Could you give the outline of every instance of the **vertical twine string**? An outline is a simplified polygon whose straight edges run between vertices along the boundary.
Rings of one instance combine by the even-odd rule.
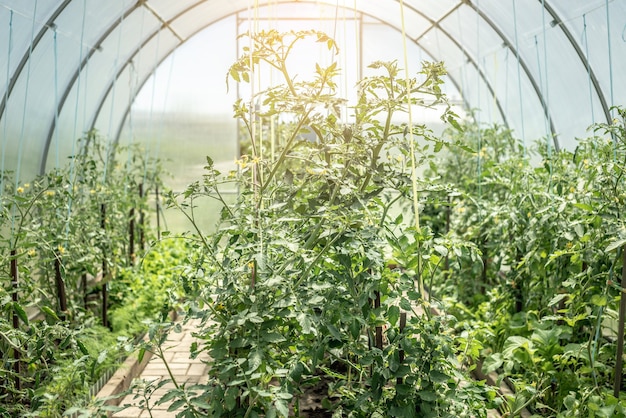
[[[545,97],[544,82],[542,74],[543,73],[542,69],[537,35],[534,35],[534,42],[536,53],[537,69],[539,78],[539,82],[540,90],[541,95]],[[547,138],[548,151],[548,155],[550,154],[549,137],[550,136],[549,131],[549,127],[548,123],[547,118],[544,118]]]
[[[107,175],[110,156],[112,143],[110,136],[111,136],[112,126],[113,113],[115,105],[115,96],[117,85],[117,77],[114,77],[111,95],[111,99],[109,121],[108,141],[105,158],[103,172],[102,184],[106,184]],[[117,74],[119,63],[121,46],[122,34],[123,17],[124,16],[120,17],[120,22],[118,32],[118,42],[116,53],[116,57],[114,61],[114,73]]]
[[[589,46],[588,42],[587,31],[586,14],[583,14],[583,42],[585,46],[586,64],[587,73],[588,77],[589,99],[590,103],[590,110],[592,118],[592,124],[595,124],[595,112],[593,100],[593,91],[591,73],[590,63]]]
[[[3,124],[3,129],[2,152],[0,172],[0,208],[4,208],[4,204],[2,198],[4,194],[5,169],[6,151],[6,145],[8,141],[7,134],[7,126],[9,107],[5,105]],[[9,30],[7,54],[7,61],[6,79],[4,100],[5,104],[8,104],[8,98],[10,79],[10,73],[11,55],[13,39],[13,10],[10,8],[9,25]]]
[[[156,86],[157,72],[159,61],[161,36],[162,30],[157,33],[156,48],[153,59],[152,80],[153,83],[151,95],[150,107],[151,119],[153,113],[156,100]],[[158,130],[159,134],[155,134],[151,135],[152,142],[157,136],[161,137],[163,130],[164,118],[162,117],[165,112],[164,111],[159,119],[159,123],[161,124],[161,129]],[[134,138],[134,134],[132,122],[132,110],[129,114],[129,122],[131,139],[129,143],[132,145]],[[156,145],[150,147],[146,147],[146,156],[148,159],[151,154],[156,156],[155,152]],[[148,168],[148,164],[144,164],[144,170],[142,183],[146,183]],[[129,98],[129,110],[132,104],[131,95]],[[149,148],[153,150],[150,152]]]
[[[407,39],[405,24],[404,9],[404,4],[403,0],[399,0],[400,6],[402,33],[403,50],[405,73],[405,83],[407,91],[407,102],[408,124],[408,134],[410,150],[411,178],[412,182],[413,202],[413,208],[415,220],[415,227],[416,231],[420,231],[419,202],[418,198],[417,177],[417,171],[415,153],[416,152],[413,133],[413,121],[412,116],[411,93],[410,81],[408,65],[408,56],[406,39]]]
[[[15,176],[15,190],[18,187],[20,179],[22,159],[25,130],[26,120],[26,114],[29,96],[30,78],[31,73],[30,72],[34,36],[37,12],[38,0],[36,0],[34,5],[31,29],[30,43],[29,47],[25,89],[23,110],[21,127],[19,140],[17,162],[17,166]],[[14,216],[12,216],[13,220]]]
[[[170,64],[168,72],[167,82],[165,86],[166,90],[163,99],[162,108],[162,112],[165,113],[167,109],[167,104],[169,100],[170,88],[172,83],[174,66],[176,55],[176,50],[174,50],[171,55],[170,60]],[[159,157],[160,153],[161,143],[163,139],[164,135],[164,130],[161,130],[158,135],[155,147],[154,154],[153,167],[153,171],[156,171],[156,167],[157,163],[156,159]]]
[[[58,51],[57,30],[55,26],[53,29],[53,52],[54,60],[53,58],[54,76],[54,119],[55,127],[54,131],[55,151],[55,168],[59,169],[59,125],[58,123],[59,119],[58,102],[59,104],[58,95]]]
[[[612,53],[611,30],[610,19],[609,0],[605,0],[606,13],[607,31],[608,60],[609,70],[610,92],[611,102],[611,106],[614,106],[615,102],[614,101],[614,86],[612,58]]]
[[[611,118],[614,114],[612,108],[615,104],[614,99],[614,87],[612,57],[612,51],[611,32],[610,19],[609,0],[605,0],[607,31],[608,57],[609,73],[610,87],[611,109]],[[613,133],[611,134],[613,141],[613,156],[614,162],[617,158],[617,152],[616,147],[617,143],[617,139]],[[607,122],[612,123],[612,120]]]
[[[544,116],[545,120],[546,135],[547,147],[548,156],[551,156],[552,148],[552,137],[549,122],[549,111],[550,107],[549,92],[549,80],[548,65],[547,42],[547,30],[545,18],[546,13],[545,4],[545,0],[542,0],[542,23],[543,31],[544,65],[544,69],[545,91],[541,94],[543,94],[546,105],[546,111]]]
[[[482,141],[482,135],[480,123],[480,114],[478,111],[476,115],[477,131],[477,156],[478,154],[477,163],[477,173],[478,195],[478,199],[479,205],[482,200],[482,150],[483,146]],[[481,88],[480,82],[481,80],[478,66],[480,62],[481,45],[480,40],[480,13],[476,13],[476,45],[477,51],[476,55],[477,75],[476,85],[477,91],[477,100],[479,110],[480,108],[480,102],[481,96],[480,92]],[[479,0],[476,0],[476,5],[477,9],[480,9]],[[482,219],[482,210],[479,210],[479,219]]]
[[[525,133],[524,110],[523,97],[522,93],[521,78],[521,67],[519,45],[517,15],[515,4],[515,0],[511,0],[513,8],[514,29],[515,43],[517,65],[518,87],[519,102],[520,108],[521,125],[523,146],[524,156],[526,156],[526,137]]]
[[[79,49],[78,71],[76,83],[76,101],[74,111],[74,120],[72,140],[72,147],[70,155],[75,156],[76,154],[77,132],[79,100],[80,100],[81,76],[82,71],[81,71],[80,67],[83,61],[84,39],[86,15],[86,0],[83,0],[83,9]],[[69,234],[70,230],[70,222],[72,211],[74,193],[71,193],[68,200],[67,217],[65,228],[66,238]],[[76,183],[75,164],[75,158],[70,158],[70,167],[69,178],[73,189]],[[55,127],[58,129],[58,123],[55,123]],[[54,105],[58,107],[58,103]],[[86,64],[85,69],[88,67]]]

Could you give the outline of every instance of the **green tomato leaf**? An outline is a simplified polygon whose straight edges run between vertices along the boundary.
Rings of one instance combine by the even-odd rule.
[[[593,305],[598,306],[606,306],[607,304],[607,299],[605,295],[595,294],[591,297],[590,301]]]
[[[501,353],[496,353],[485,358],[482,365],[482,373],[488,374],[496,370],[502,366],[503,362],[503,358]]]
[[[390,306],[388,312],[388,320],[391,326],[395,327],[397,323],[400,316],[400,308],[397,306]]]
[[[89,353],[87,349],[83,343],[79,340],[76,340],[77,345],[82,353],[85,355],[89,355]]]
[[[13,302],[12,306],[15,313],[24,324],[27,325],[29,324],[28,317],[25,311],[22,306],[18,303],[17,302]]]
[[[261,350],[254,350],[250,355],[248,359],[248,372],[251,372],[256,370],[260,367],[263,362],[263,354]]]
[[[557,304],[561,301],[569,297],[571,295],[567,294],[556,294],[548,303],[548,308]]]
[[[267,342],[272,343],[282,342],[286,340],[281,334],[277,333],[265,333],[262,335],[262,339]]]
[[[606,247],[604,251],[607,252],[613,251],[614,250],[626,244],[626,238],[620,238],[622,239],[617,239],[612,242]]]
[[[60,321],[59,317],[57,315],[53,310],[46,306],[42,306],[41,309],[47,317],[51,317],[50,318],[55,320],[56,321]]]
[[[280,416],[284,417],[288,417],[289,415],[289,409],[287,404],[284,400],[280,399],[277,399],[274,404]]]

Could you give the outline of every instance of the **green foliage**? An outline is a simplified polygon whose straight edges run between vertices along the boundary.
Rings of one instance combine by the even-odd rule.
[[[449,311],[461,319],[456,328],[479,340],[483,346],[484,372],[496,371],[514,385],[517,394],[508,403],[508,411],[514,416],[524,406],[544,416],[604,416],[608,413],[623,413],[624,404],[608,395],[614,378],[615,346],[611,338],[614,334],[611,324],[615,318],[621,287],[614,285],[618,271],[622,268],[621,253],[624,242],[621,233],[625,226],[621,212],[626,194],[623,180],[626,152],[623,109],[617,108],[618,117],[612,125],[601,124],[593,127],[596,136],[580,140],[575,152],[548,150],[544,143],[538,147],[539,165],[530,164],[531,151],[524,149],[512,139],[511,133],[500,127],[485,129],[469,126],[461,133],[450,133],[476,151],[473,155],[448,155],[431,168],[445,181],[453,184],[456,194],[438,211],[449,213],[449,233],[473,241],[482,254],[480,261],[465,258],[451,265],[449,275],[438,275],[435,281],[436,292],[451,297]]]
[[[196,389],[179,388],[170,395],[182,416],[298,416],[307,394],[314,390],[323,392],[322,408],[339,416],[485,416],[490,394],[481,384],[459,383],[464,377],[459,371],[451,335],[446,332],[448,317],[430,318],[430,303],[424,300],[423,283],[442,267],[445,254],[470,253],[470,248],[450,239],[434,239],[429,229],[408,228],[406,220],[417,217],[413,203],[414,190],[429,190],[430,183],[413,178],[411,168],[427,163],[435,153],[449,144],[433,136],[426,126],[397,125],[395,115],[405,113],[408,102],[415,106],[441,106],[444,121],[454,118],[439,87],[445,70],[441,63],[425,63],[420,74],[407,80],[394,62],[377,62],[371,65],[381,74],[360,81],[353,123],[344,122],[341,110],[346,101],[337,95],[334,78],[340,73],[336,63],[316,67],[313,81],[297,81],[290,76],[287,55],[302,39],[313,38],[335,52],[336,44],[324,34],[310,31],[283,33],[271,31],[250,35],[252,45],[231,68],[228,75],[238,82],[250,80],[259,65],[269,65],[282,75],[284,84],[271,87],[252,98],[258,105],[251,117],[249,105],[242,100],[235,104],[235,114],[247,133],[237,171],[223,176],[208,157],[205,176],[180,195],[169,195],[169,204],[179,208],[193,224],[199,215],[194,209],[194,200],[204,196],[219,200],[224,206],[216,234],[207,237],[198,229],[189,238],[197,250],[180,282],[187,294],[186,312],[206,321],[197,350],[206,350],[213,360],[208,383],[198,395]],[[220,194],[221,186],[229,182],[240,191],[236,204],[228,204]],[[158,333],[150,348],[158,353]]]
[[[115,277],[123,266],[131,264],[134,255],[129,253],[129,216],[131,209],[147,211],[146,198],[138,196],[138,186],[141,182],[148,191],[159,179],[152,171],[159,168],[157,162],[145,159],[139,149],[122,150],[111,145],[107,147],[94,131],[78,141],[79,152],[64,165],[24,183],[12,178],[11,173],[1,173],[0,204],[0,272],[2,276],[0,330],[0,375],[4,384],[0,388],[0,416],[32,416],[59,417],[71,405],[82,403],[92,384],[105,372],[112,368],[128,344],[128,337],[99,326],[100,304],[90,303],[90,298]],[[119,164],[115,158],[118,152],[125,152],[126,162]],[[103,228],[101,208],[104,204],[106,216]],[[97,283],[95,278],[100,275],[103,279]],[[146,228],[145,240],[150,238]]]

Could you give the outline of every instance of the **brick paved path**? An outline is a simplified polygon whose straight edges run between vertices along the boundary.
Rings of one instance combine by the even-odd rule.
[[[195,339],[192,335],[198,326],[200,320],[192,320],[182,325],[182,333],[171,332],[164,346],[165,358],[175,378],[178,383],[204,383],[206,380],[208,365],[202,361],[208,361],[208,356],[204,353],[194,359],[190,359],[190,348]],[[114,414],[113,418],[143,418],[150,417],[150,413],[145,408],[140,406],[140,402],[145,399],[141,396],[134,398],[143,391],[139,388],[132,394],[128,395],[121,401],[120,405],[130,404],[132,406]],[[148,363],[136,382],[152,382],[155,386],[160,380],[169,379],[169,375],[162,359],[154,355]],[[148,404],[152,412],[152,418],[164,418],[175,417],[176,412],[167,412],[168,407],[172,404],[172,400],[156,407],[155,403],[169,390],[174,388],[173,382],[169,382],[153,392],[148,400]]]

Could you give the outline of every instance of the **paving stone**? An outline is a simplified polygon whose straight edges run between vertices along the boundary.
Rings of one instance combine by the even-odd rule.
[[[191,359],[190,350],[193,343],[203,344],[202,342],[193,336],[200,324],[201,320],[192,320],[182,326],[182,332],[171,334],[164,345],[165,359],[176,380],[180,384],[186,383],[187,385],[204,384],[208,381],[208,372],[209,368],[206,363],[209,359],[208,353],[201,353],[198,357]],[[173,400],[157,406],[156,402],[170,390],[175,388],[174,382],[168,382],[150,394],[149,404],[153,418],[174,418],[179,411],[167,412],[167,408],[172,404]],[[170,378],[168,371],[162,359],[154,356],[148,363],[141,375],[136,378],[150,383],[153,387],[163,380]],[[136,393],[125,397],[120,404],[129,404],[134,405],[115,414],[114,418],[142,418],[151,416],[149,412],[138,406],[143,399],[143,395],[134,399],[135,395],[142,389],[140,383]]]

